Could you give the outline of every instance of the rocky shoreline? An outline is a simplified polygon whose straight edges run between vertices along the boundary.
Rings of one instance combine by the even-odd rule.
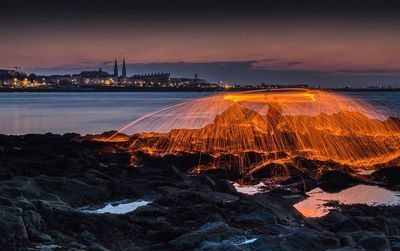
[[[394,190],[398,189],[400,172],[396,167],[387,167],[368,175],[360,175],[350,168],[330,162],[313,161],[299,158],[294,161],[302,168],[294,170],[286,177],[272,182],[266,192],[249,195],[237,192],[229,178],[235,176],[216,170],[204,172],[198,174],[188,173],[184,164],[179,165],[167,156],[161,160],[146,161],[133,168],[131,164],[131,154],[127,149],[125,141],[117,142],[94,141],[92,137],[84,137],[77,134],[56,135],[52,134],[11,136],[0,135],[0,250],[7,250],[400,250],[400,206],[338,205],[325,216],[318,218],[306,218],[292,206],[306,197],[306,192],[316,187],[329,191],[337,191],[355,184],[373,184],[387,187]],[[130,212],[122,214],[104,213],[91,213],[81,209],[87,207],[98,208],[105,204],[120,201],[135,201],[148,199],[149,203]],[[271,178],[268,172],[259,171],[258,179]]]

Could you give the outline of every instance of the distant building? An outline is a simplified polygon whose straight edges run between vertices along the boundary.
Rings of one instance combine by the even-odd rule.
[[[104,71],[103,72],[101,68],[100,67],[98,71],[82,71],[82,72],[78,74],[74,74],[73,77],[86,78],[105,78],[110,77],[110,74]]]
[[[0,69],[0,79],[4,80],[8,79],[24,77],[27,75],[23,73],[15,70]]]
[[[114,76],[113,74],[114,78],[118,78],[119,77],[118,70],[117,60],[115,58],[114,67]]]
[[[68,76],[62,77],[57,77],[58,81],[57,82],[59,85],[60,81],[69,82],[72,84],[94,85],[98,85],[96,84],[102,85],[111,82],[112,77],[109,73],[104,71],[103,71],[100,67],[98,71],[82,71],[82,72],[78,74],[74,74],[70,77],[68,79]]]
[[[122,77],[124,80],[127,76],[126,71],[125,58],[123,60],[122,73]]]
[[[171,78],[171,83],[175,85],[173,86],[190,87],[209,87],[205,79],[199,79],[196,73],[194,78]]]
[[[156,85],[169,84],[170,80],[170,73],[162,73],[164,72],[160,73],[142,74],[137,75],[133,75],[133,76],[129,78],[133,83],[139,84]]]

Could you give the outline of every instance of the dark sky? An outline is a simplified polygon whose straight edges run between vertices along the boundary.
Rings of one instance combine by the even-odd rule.
[[[192,76],[196,73],[210,81],[224,81],[252,83],[266,82],[283,83],[300,83],[359,86],[363,84],[373,85],[382,84],[400,87],[400,4],[394,1],[349,0],[345,1],[327,0],[312,1],[290,0],[262,1],[209,0],[163,1],[120,1],[116,0],[104,1],[39,1],[0,1],[0,69],[19,65],[24,71],[48,74],[78,72],[82,69],[95,69],[101,66],[107,70],[111,70],[114,58],[126,58],[129,74],[149,72],[170,72],[175,76]]]

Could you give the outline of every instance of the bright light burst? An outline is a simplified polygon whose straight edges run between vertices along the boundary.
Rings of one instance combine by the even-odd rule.
[[[176,154],[181,152],[210,154],[216,158],[226,155],[236,156],[234,166],[240,169],[241,173],[251,172],[269,162],[286,161],[291,158],[298,156],[321,160],[333,160],[343,164],[366,166],[387,162],[400,156],[400,121],[389,116],[386,111],[366,102],[330,92],[302,89],[279,89],[272,91],[255,91],[218,95],[189,101],[163,108],[139,118],[123,128],[120,132],[131,133],[141,133],[134,136],[131,146],[133,152],[140,151],[155,155]],[[257,161],[249,160],[249,153],[258,153]],[[216,161],[213,165],[218,166],[221,161]],[[280,160],[278,156],[284,156]]]

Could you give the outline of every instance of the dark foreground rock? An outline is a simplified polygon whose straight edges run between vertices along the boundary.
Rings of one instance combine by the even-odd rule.
[[[278,189],[252,196],[238,193],[228,180],[229,176],[217,170],[195,175],[187,173],[186,162],[191,162],[193,157],[188,155],[182,160],[177,158],[149,160],[142,166],[132,167],[126,141],[116,142],[105,142],[90,140],[75,134],[58,135],[47,134],[43,135],[0,136],[0,250],[295,250],[400,250],[400,212],[398,207],[370,207],[359,205],[342,207],[319,219],[306,219],[292,206],[294,202],[304,197],[304,192],[318,185],[331,189],[341,187],[350,182],[355,183],[364,182],[352,174],[345,173],[342,166],[335,172],[336,164],[299,159],[289,169],[274,165],[274,170],[284,174],[279,177],[284,179]],[[153,202],[125,214],[96,214],[80,209],[90,207],[101,207],[105,203],[126,200],[134,201],[143,199]],[[253,175],[264,178],[273,175],[266,166]],[[322,164],[329,167],[326,172],[318,168]]]

